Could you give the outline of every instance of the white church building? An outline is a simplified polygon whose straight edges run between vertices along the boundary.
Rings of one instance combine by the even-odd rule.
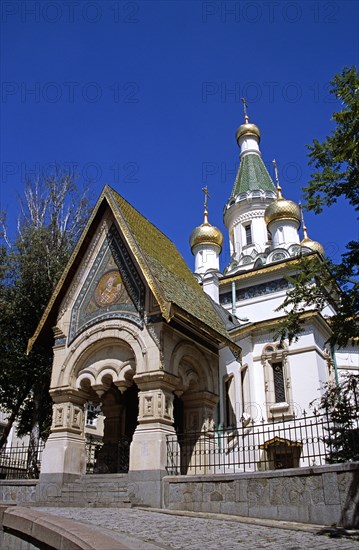
[[[358,349],[331,350],[326,344],[331,333],[329,320],[335,311],[329,303],[322,312],[308,311],[304,314],[304,328],[297,341],[290,344],[274,339],[275,330],[284,314],[277,309],[282,303],[291,284],[287,277],[296,273],[299,257],[306,254],[322,259],[325,253],[321,244],[309,238],[298,205],[284,197],[277,176],[274,184],[261,157],[259,128],[246,117],[236,134],[240,152],[240,166],[223,215],[228,237],[209,223],[206,196],[203,223],[192,231],[190,241],[195,267],[193,273],[169,239],[109,186],[105,186],[83,233],[29,345],[30,349],[38,341],[52,339],[54,356],[50,393],[54,402],[52,428],[42,459],[40,482],[56,481],[61,484],[75,481],[86,474],[87,462],[85,428],[87,406],[100,407],[104,418],[104,434],[94,471],[100,474],[118,472],[124,440],[129,454],[126,471],[135,482],[141,503],[158,503],[150,493],[158,481],[168,473],[220,473],[313,465],[320,451],[308,452],[304,448],[309,439],[317,444],[323,430],[310,438],[302,433],[298,419],[308,413],[309,404],[322,396],[324,383],[340,378],[342,372],[359,371]],[[229,238],[231,257],[229,265],[221,273],[219,260],[224,238]]]

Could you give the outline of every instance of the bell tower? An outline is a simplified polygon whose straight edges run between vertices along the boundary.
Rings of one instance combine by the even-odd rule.
[[[224,222],[229,232],[231,261],[225,272],[230,274],[242,269],[252,269],[258,256],[265,253],[270,241],[264,217],[265,208],[277,197],[276,188],[262,160],[259,144],[261,135],[258,126],[249,122],[246,101],[242,99],[244,107],[244,123],[238,129],[236,133],[236,140],[240,150],[240,164],[231,194],[224,209]]]

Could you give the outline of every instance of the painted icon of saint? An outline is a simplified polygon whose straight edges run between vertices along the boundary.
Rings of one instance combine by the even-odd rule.
[[[99,307],[109,306],[118,302],[121,295],[123,289],[123,285],[120,273],[116,270],[111,270],[103,275],[100,280],[95,290],[95,301]]]

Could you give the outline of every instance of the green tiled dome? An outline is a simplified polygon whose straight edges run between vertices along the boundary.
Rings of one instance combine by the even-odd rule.
[[[276,194],[276,189],[274,184],[261,158],[258,154],[245,154],[241,160],[237,175],[234,184],[231,195],[231,197],[235,197],[243,193],[250,191],[254,191],[261,190],[265,192],[268,191],[272,192]]]

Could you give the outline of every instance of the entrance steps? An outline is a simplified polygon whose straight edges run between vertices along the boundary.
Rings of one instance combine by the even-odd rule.
[[[95,474],[91,475],[87,475],[73,482],[65,484],[46,496],[46,504],[51,506],[100,507],[109,507],[118,508],[131,507],[131,484],[128,483],[128,474]]]

